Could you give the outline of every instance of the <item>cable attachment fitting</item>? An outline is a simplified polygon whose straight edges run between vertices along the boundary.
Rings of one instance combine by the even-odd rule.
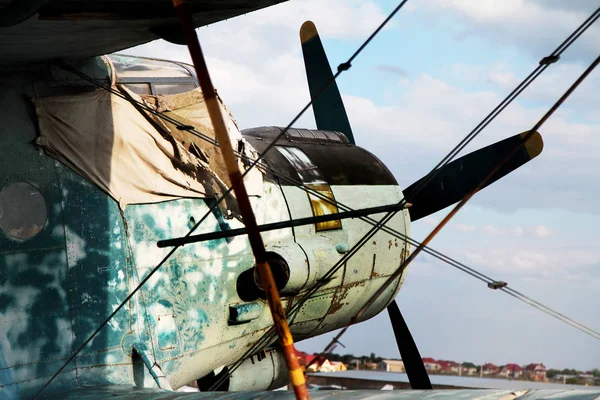
[[[560,59],[560,56],[556,55],[550,55],[552,56],[547,56],[540,60],[539,64],[542,65],[548,65],[552,64],[556,62]]]
[[[495,290],[506,287],[507,285],[507,283],[502,281],[494,281],[487,284],[488,288]]]
[[[349,70],[351,67],[352,66],[350,62],[346,62],[339,64],[339,66],[337,67],[337,71],[340,72]]]
[[[194,126],[188,125],[177,125],[177,129],[183,131],[192,131],[194,130]]]

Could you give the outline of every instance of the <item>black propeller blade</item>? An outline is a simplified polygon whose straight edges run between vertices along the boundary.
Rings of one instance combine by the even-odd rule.
[[[528,132],[524,132],[493,144],[468,154],[448,164],[424,187],[418,193],[413,193],[424,178],[414,183],[404,190],[404,194],[412,205],[409,209],[411,220],[415,221],[436,212],[461,200],[481,182],[497,165],[501,163],[510,152],[521,143],[522,139]],[[483,187],[487,186],[520,167],[540,154],[543,148],[543,141],[541,135],[536,132],[493,176]]]
[[[343,132],[351,144],[355,144],[354,138],[343,102],[336,83],[333,79],[333,75],[326,55],[316,28],[312,21],[306,21],[302,26],[300,32],[300,36],[310,94],[313,101],[312,106],[318,130],[324,130]],[[323,92],[316,98],[317,94],[330,82],[331,82]]]
[[[432,389],[431,383],[419,352],[405,321],[395,300],[387,308],[400,354],[412,389]]]

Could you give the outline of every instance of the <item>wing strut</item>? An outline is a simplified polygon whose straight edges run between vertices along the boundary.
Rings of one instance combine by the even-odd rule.
[[[303,372],[296,357],[293,340],[281,301],[267,258],[265,249],[249,199],[238,164],[232,148],[228,133],[203,55],[186,2],[182,0],[172,0],[184,34],[196,72],[207,106],[209,114],[228,172],[244,223],[247,229],[249,242],[254,255],[262,286],[264,288],[281,346],[285,357],[294,391],[297,399],[309,399]]]

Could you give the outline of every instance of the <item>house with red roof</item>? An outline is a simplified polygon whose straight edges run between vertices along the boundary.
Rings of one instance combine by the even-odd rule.
[[[546,367],[541,363],[533,363],[526,366],[524,370],[524,375],[531,380],[542,381],[546,381]]]
[[[520,365],[514,364],[506,364],[499,373],[499,375],[509,378],[517,378],[521,376],[523,372],[523,370]]]
[[[458,370],[459,366],[457,362],[446,360],[436,360],[437,364],[439,364],[441,368],[441,371],[447,373],[458,373]]]
[[[442,367],[441,366],[435,359],[431,358],[423,358],[422,360],[427,372],[437,372],[441,371]]]
[[[309,364],[314,360],[316,356],[297,350],[295,350],[296,357],[298,361],[301,366],[305,366]]]
[[[487,363],[482,366],[483,371],[483,375],[494,375],[498,374],[499,370],[499,367],[491,363]]]

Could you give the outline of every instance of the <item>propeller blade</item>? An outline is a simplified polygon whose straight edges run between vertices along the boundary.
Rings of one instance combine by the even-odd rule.
[[[475,151],[455,160],[447,165],[424,187],[417,193],[412,195],[424,177],[404,190],[404,194],[412,205],[409,209],[412,222],[436,212],[461,200],[481,182],[522,140],[527,131]],[[502,166],[482,188],[487,186],[520,167],[540,154],[543,148],[543,141],[541,136],[537,131],[526,144],[522,144],[517,152]]]
[[[318,130],[325,130],[342,132],[348,139],[350,143],[355,144],[354,138],[343,102],[336,83],[333,79],[333,75],[326,55],[319,36],[316,27],[312,21],[306,21],[302,26],[300,32],[300,36],[307,77],[311,98],[313,102],[312,106]],[[316,98],[319,93],[329,82],[331,82],[323,92]]]
[[[387,308],[400,354],[412,389],[433,389],[425,367],[419,352],[405,321],[395,300],[387,307]]]

